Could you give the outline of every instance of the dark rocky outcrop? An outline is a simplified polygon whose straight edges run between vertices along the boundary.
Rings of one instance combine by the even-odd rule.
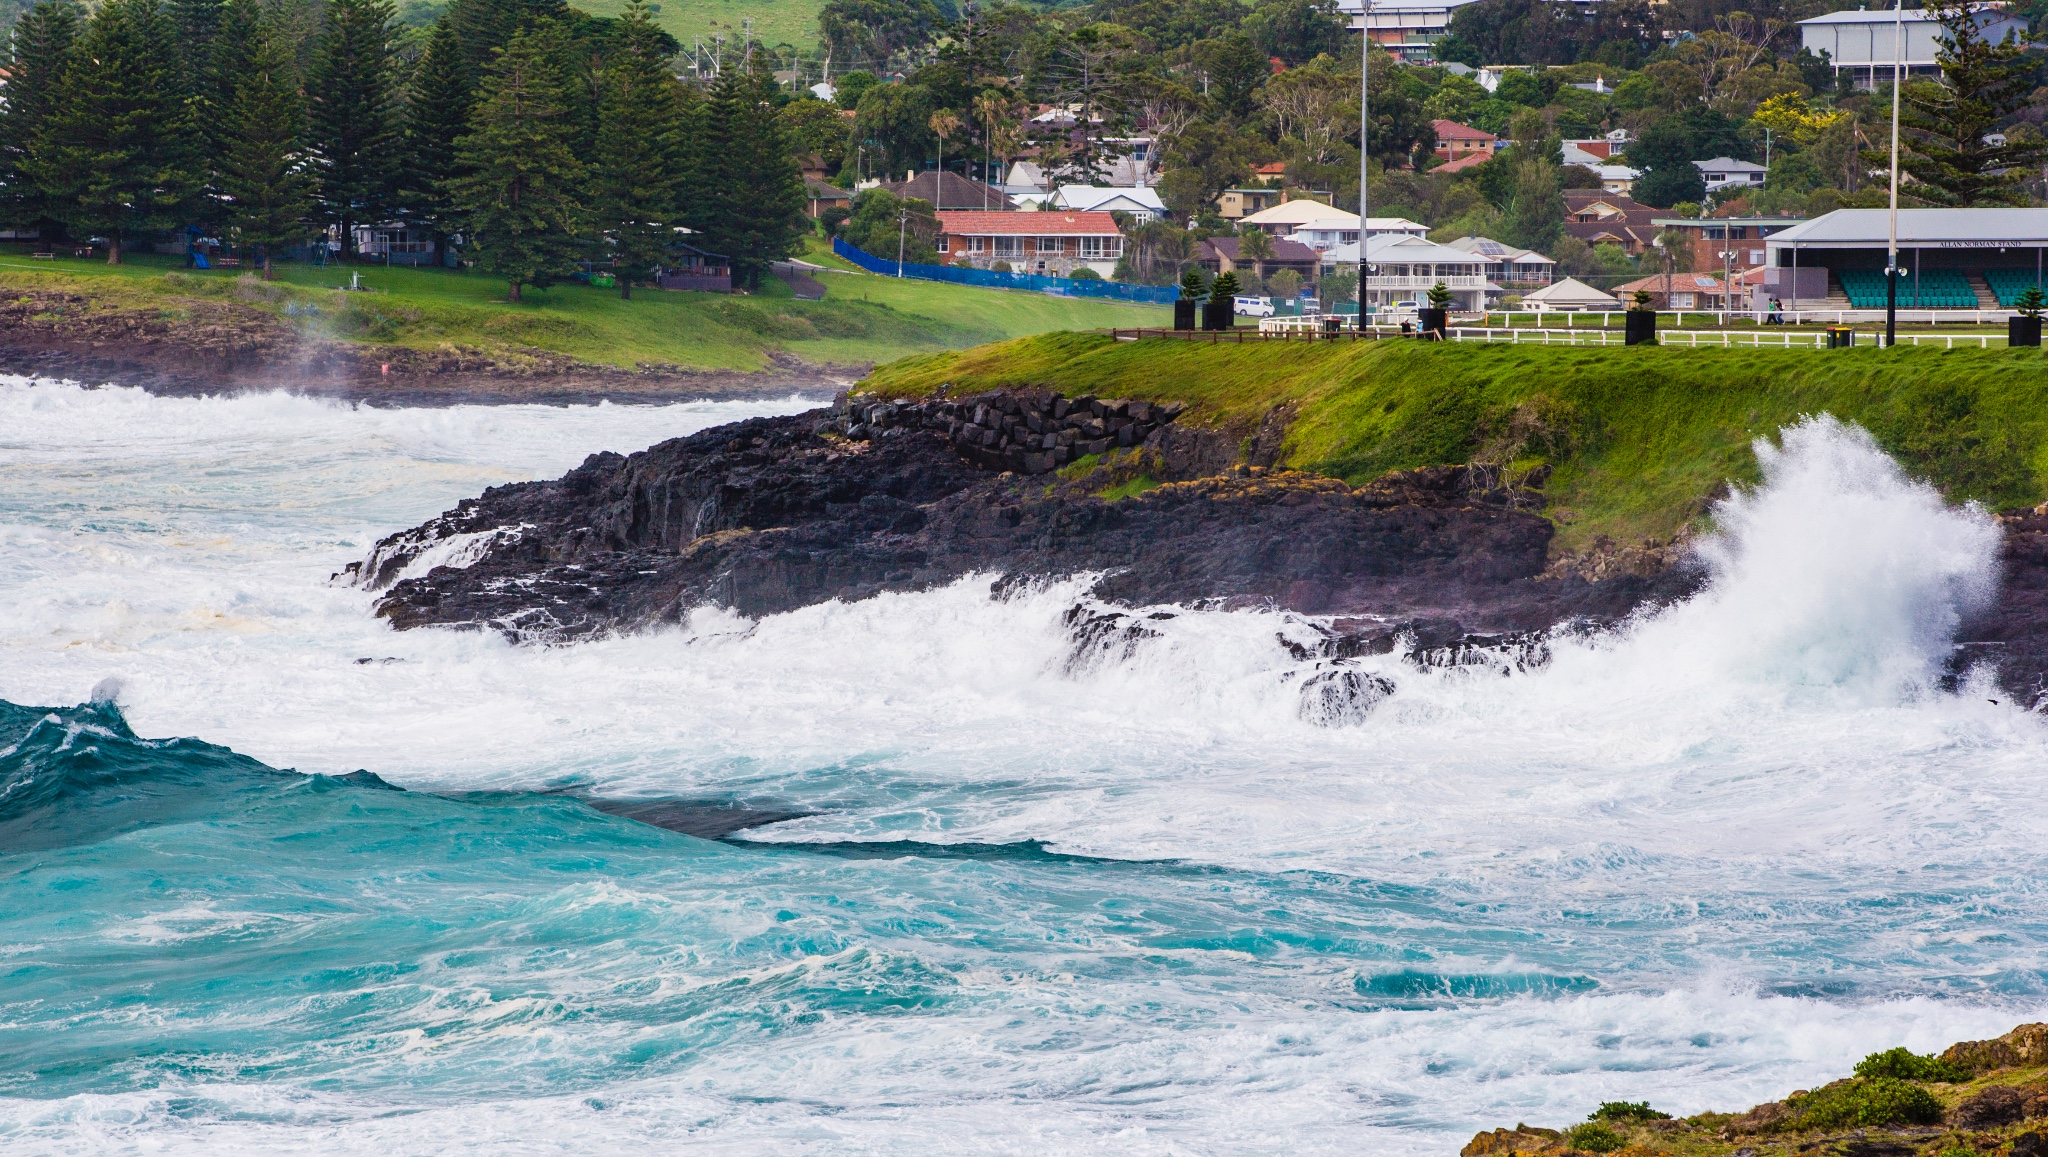
[[[1327,477],[1246,467],[1108,502],[1079,484],[1030,475],[1058,457],[1071,415],[1083,412],[1084,453],[1107,441],[1144,451],[1163,473],[1173,414],[1116,405],[1057,409],[1030,398],[1007,396],[751,420],[665,443],[634,455],[597,454],[559,480],[499,487],[418,528],[384,540],[353,578],[386,593],[378,611],[398,626],[449,625],[493,628],[523,639],[563,639],[675,620],[697,605],[714,604],[758,615],[832,599],[931,587],[977,571],[1023,578],[1101,572],[1095,595],[1122,604],[1270,605],[1314,615],[1367,614],[1382,620],[1449,621],[1448,636],[1461,644],[1467,632],[1534,631],[1577,617],[1608,619],[1687,587],[1682,573],[1591,582],[1575,575],[1541,580],[1552,527],[1495,478],[1457,466],[1398,473],[1357,489]]]
[[[759,616],[829,600],[928,588],[981,572],[997,579],[997,595],[1031,580],[1095,573],[1094,600],[1069,623],[1078,648],[1129,646],[1151,628],[1114,605],[1268,606],[1323,618],[1324,643],[1304,650],[1304,714],[1339,721],[1390,692],[1354,661],[1399,649],[1413,664],[1527,666],[1544,661],[1546,634],[1562,624],[1600,624],[1691,591],[1700,579],[1679,543],[1599,544],[1584,556],[1550,559],[1552,524],[1539,515],[1541,475],[1510,483],[1494,468],[1447,466],[1393,473],[1364,485],[1222,459],[1279,443],[1284,417],[1233,437],[1182,424],[1177,409],[1036,391],[909,403],[849,403],[792,417],[754,419],[663,443],[634,455],[596,454],[560,479],[494,488],[417,528],[387,538],[348,578],[383,593],[377,612],[401,628],[436,625],[492,629],[526,641],[566,640],[674,621],[707,604]],[[2013,695],[2038,701],[2048,649],[2048,512],[2007,518],[2005,597],[1966,629],[1954,667],[1992,661]],[[1113,502],[1101,496],[1105,479],[1165,483]],[[1072,478],[1086,454],[1110,455],[1107,471]]]

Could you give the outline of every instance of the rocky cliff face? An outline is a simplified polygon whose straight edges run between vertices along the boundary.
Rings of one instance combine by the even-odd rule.
[[[1446,466],[1392,474],[1357,488],[1329,478],[1242,464],[1216,468],[1279,437],[1184,428],[1173,409],[1038,394],[999,393],[913,404],[847,406],[720,427],[627,456],[599,453],[560,479],[495,488],[420,527],[389,537],[347,577],[383,593],[377,612],[399,627],[450,626],[498,630],[518,640],[557,641],[681,620],[694,607],[714,604],[754,616],[887,591],[919,590],[985,572],[1003,588],[1032,578],[1098,574],[1092,594],[1103,604],[1262,605],[1331,619],[1325,643],[1301,659],[1319,663],[1402,646],[1427,662],[1451,661],[1474,648],[1497,648],[1513,662],[1558,624],[1601,624],[1692,590],[1699,576],[1671,546],[1560,565],[1547,557],[1553,527],[1535,512],[1542,496],[1483,468]],[[2048,660],[2048,514],[2008,520],[2006,596],[1993,613],[1967,626],[1957,665],[1992,660],[2012,695],[2035,701]],[[1164,485],[1113,502],[1097,496],[1104,478],[1063,479],[1060,467],[1114,449],[1120,478],[1141,470]],[[1076,645],[1145,627],[1109,605],[1076,610]],[[1374,689],[1359,683],[1328,707],[1340,715]]]

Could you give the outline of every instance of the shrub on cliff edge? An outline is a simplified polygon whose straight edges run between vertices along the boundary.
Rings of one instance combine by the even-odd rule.
[[[1942,1105],[1929,1091],[1909,1081],[1878,1075],[1843,1080],[1785,1102],[1792,1113],[1786,1123],[1793,1129],[1836,1129],[1907,1124],[1925,1125],[1939,1123],[1945,1114]]]
[[[1925,1081],[1958,1082],[1968,1080],[1970,1075],[1956,1066],[1931,1055],[1915,1054],[1902,1046],[1871,1054],[1857,1064],[1853,1070],[1856,1077],[1869,1078],[1883,1077],[1906,1081]]]

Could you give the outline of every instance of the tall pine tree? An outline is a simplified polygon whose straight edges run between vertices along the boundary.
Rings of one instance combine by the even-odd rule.
[[[4,109],[0,107],[0,172],[8,221],[18,227],[32,227],[50,233],[61,227],[62,215],[44,194],[45,176],[42,171],[47,127],[63,96],[69,54],[78,34],[82,10],[71,0],[45,0],[23,15],[14,28]]]
[[[239,83],[252,66],[260,26],[263,22],[263,0],[228,0],[203,17],[199,14],[204,0],[183,0],[174,12],[182,26],[187,20],[203,24],[210,16],[211,30],[203,51],[196,49],[187,55],[198,64],[193,81],[195,115],[201,142],[199,172],[204,187],[194,215],[199,224],[214,231],[228,226],[231,206],[223,189],[223,164],[236,145],[234,115]]]
[[[1908,83],[1903,91],[1902,127],[1906,130],[1900,167],[1916,178],[1916,186],[1901,194],[1940,206],[2025,205],[2030,201],[2021,183],[2048,158],[2048,142],[2037,136],[1996,134],[1999,144],[1990,143],[1996,128],[2030,103],[2038,67],[2025,35],[1994,44],[1983,37],[1983,26],[1996,15],[1977,6],[1950,2],[1928,5],[1943,27],[1936,53],[1943,83]],[[1874,166],[1889,165],[1889,149],[1867,151],[1862,155]]]
[[[45,188],[75,225],[107,236],[109,263],[119,264],[124,236],[169,230],[184,224],[198,185],[193,147],[196,127],[176,45],[176,29],[156,0],[108,0],[95,12],[75,50],[61,101],[45,126]]]
[[[262,249],[264,279],[272,279],[275,249],[306,239],[316,184],[306,149],[306,118],[293,45],[287,32],[270,19],[261,24],[248,71],[243,74],[229,118],[234,128],[233,144],[222,162],[221,187],[232,207],[231,221],[242,242]]]
[[[596,231],[608,241],[622,298],[629,298],[633,282],[649,280],[673,243],[684,174],[684,126],[678,82],[664,63],[647,7],[641,0],[631,0],[621,21],[619,45],[600,76],[601,92],[590,198]]]
[[[483,79],[472,132],[458,142],[458,163],[464,170],[452,186],[479,269],[507,279],[509,300],[519,302],[523,284],[542,288],[574,271],[584,213],[577,194],[586,175],[571,150],[561,82],[548,27],[518,33],[496,58]]]
[[[389,0],[332,0],[309,79],[311,138],[321,166],[320,206],[325,220],[340,227],[345,253],[355,253],[354,226],[386,217],[397,189],[399,156],[393,66],[393,8]]]
[[[685,199],[684,219],[701,237],[706,247],[729,258],[736,283],[754,289],[771,262],[795,253],[810,225],[804,214],[804,186],[782,121],[770,101],[775,84],[768,74],[732,69],[722,76],[695,115],[702,128],[695,135]]]
[[[404,173],[400,206],[406,214],[446,235],[453,227],[452,181],[457,175],[457,140],[467,132],[476,83],[462,52],[452,21],[445,13],[437,24],[416,73],[407,117]]]

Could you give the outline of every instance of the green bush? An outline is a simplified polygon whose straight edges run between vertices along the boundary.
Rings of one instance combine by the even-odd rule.
[[[1670,1119],[1669,1114],[1652,1109],[1647,1102],[1603,1102],[1588,1118],[1593,1121],[1641,1121]]]
[[[1940,1102],[1923,1087],[1906,1080],[1879,1075],[1842,1081],[1786,1102],[1793,1114],[1792,1127],[1799,1129],[1833,1129],[1910,1124],[1924,1125],[1940,1123],[1945,1113]]]
[[[1914,1054],[1902,1046],[1869,1055],[1854,1067],[1856,1077],[1871,1078],[1883,1077],[1906,1081],[1926,1081],[1959,1082],[1969,1080],[1969,1074],[1958,1068],[1933,1056]]]
[[[1567,1132],[1566,1139],[1573,1148],[1595,1153],[1613,1152],[1624,1147],[1626,1143],[1625,1139],[1606,1125],[1596,1122],[1590,1122],[1575,1127]]]
[[[1084,266],[1073,270],[1067,275],[1069,279],[1078,280],[1102,280],[1101,275],[1093,269]]]

